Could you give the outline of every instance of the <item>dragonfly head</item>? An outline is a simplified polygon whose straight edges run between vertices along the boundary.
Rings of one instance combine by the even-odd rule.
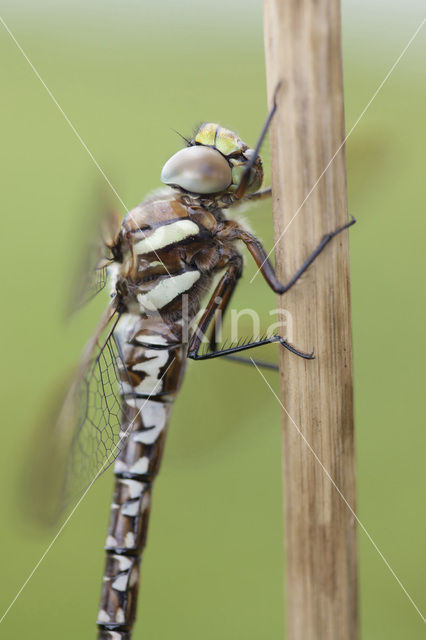
[[[162,170],[161,179],[164,183],[178,188],[183,191],[199,195],[221,195],[226,193],[232,195],[238,189],[243,173],[253,156],[254,150],[250,148],[233,132],[213,123],[204,123],[197,131],[186,147],[175,154],[167,161]],[[261,186],[263,178],[262,160],[258,156],[251,169],[247,192],[254,192]]]

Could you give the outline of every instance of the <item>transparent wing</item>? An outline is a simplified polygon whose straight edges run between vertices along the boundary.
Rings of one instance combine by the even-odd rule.
[[[71,384],[63,396],[59,408],[41,442],[39,437],[31,476],[31,499],[37,518],[47,522],[55,521],[71,502],[75,502],[103,471],[111,465],[119,453],[123,408],[120,396],[120,372],[126,369],[114,339],[113,331],[119,316],[112,303],[108,308],[95,333],[86,348],[83,357]]]
[[[107,281],[107,267],[113,260],[121,225],[121,216],[114,208],[106,207],[99,207],[98,213],[90,218],[90,223],[84,234],[84,238],[78,243],[83,247],[76,271],[71,283],[71,293],[67,310],[68,314],[82,307],[92,299],[105,288]]]
[[[113,261],[101,255],[102,247],[97,247],[88,252],[84,260],[80,265],[80,269],[75,278],[74,284],[72,286],[72,292],[71,297],[68,303],[69,307],[68,312],[72,312],[79,309],[84,306],[106,287],[108,278],[107,273],[107,266]]]

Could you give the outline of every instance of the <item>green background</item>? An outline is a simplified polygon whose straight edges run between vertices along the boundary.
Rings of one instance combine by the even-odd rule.
[[[415,602],[424,608],[425,510],[424,355],[423,241],[425,226],[425,32],[420,34],[353,132],[347,144],[349,204],[359,223],[351,230],[351,257],[359,517]],[[135,638],[226,640],[280,639],[284,636],[280,409],[256,370],[226,362],[191,363],[173,417],[163,466],[158,478],[143,573]],[[2,16],[129,208],[158,186],[162,163],[181,146],[173,128],[187,135],[199,121],[212,120],[235,129],[253,145],[266,112],[261,3],[218,3],[175,4],[98,3],[72,8],[71,3],[35,3],[14,7],[6,2]],[[75,362],[105,303],[98,299],[64,325],[63,312],[87,222],[96,205],[96,189],[102,182],[100,174],[6,31],[0,27],[2,164],[1,215],[2,230],[1,437],[0,617],[20,589],[56,532],[37,529],[22,510],[21,479],[35,443],[33,433],[58,381]],[[108,472],[91,490],[1,624],[1,638],[94,638],[113,476]],[[421,12],[381,20],[363,6],[364,14],[344,13],[344,57],[346,118],[349,131],[421,20]],[[359,531],[361,625],[364,639],[423,638],[425,625],[363,532]],[[247,259],[246,275],[235,298],[235,306],[258,308],[266,325],[275,300],[260,277],[248,284],[255,267]],[[257,205],[247,216],[267,247],[272,247],[271,205]],[[268,381],[277,389],[277,376],[267,372]],[[269,177],[268,145],[262,151]],[[273,346],[265,357],[277,358]]]

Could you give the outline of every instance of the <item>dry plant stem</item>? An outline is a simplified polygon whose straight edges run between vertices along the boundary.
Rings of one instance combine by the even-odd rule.
[[[278,97],[279,107],[271,127],[272,179],[277,267],[281,282],[288,281],[325,234],[348,222],[344,146],[313,190],[284,235],[284,231],[344,139],[344,115],[341,46],[340,6],[338,0],[265,0],[265,41],[268,93],[270,105],[277,82],[283,81]],[[354,444],[348,236],[347,230],[334,238],[306,274],[279,302],[279,306],[290,311],[294,319],[294,344],[307,351],[315,348],[316,359],[308,362],[281,349],[281,398],[283,404],[351,506],[355,510]],[[290,419],[283,410],[283,454],[286,568],[286,600],[287,640],[356,640],[358,636],[357,609],[357,561],[355,521],[344,502]]]

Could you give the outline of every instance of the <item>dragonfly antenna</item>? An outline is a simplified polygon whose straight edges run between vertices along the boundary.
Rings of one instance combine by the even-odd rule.
[[[179,132],[173,128],[170,129],[174,132],[186,142],[189,147],[191,144],[191,143],[190,139],[189,139],[184,136]]]

